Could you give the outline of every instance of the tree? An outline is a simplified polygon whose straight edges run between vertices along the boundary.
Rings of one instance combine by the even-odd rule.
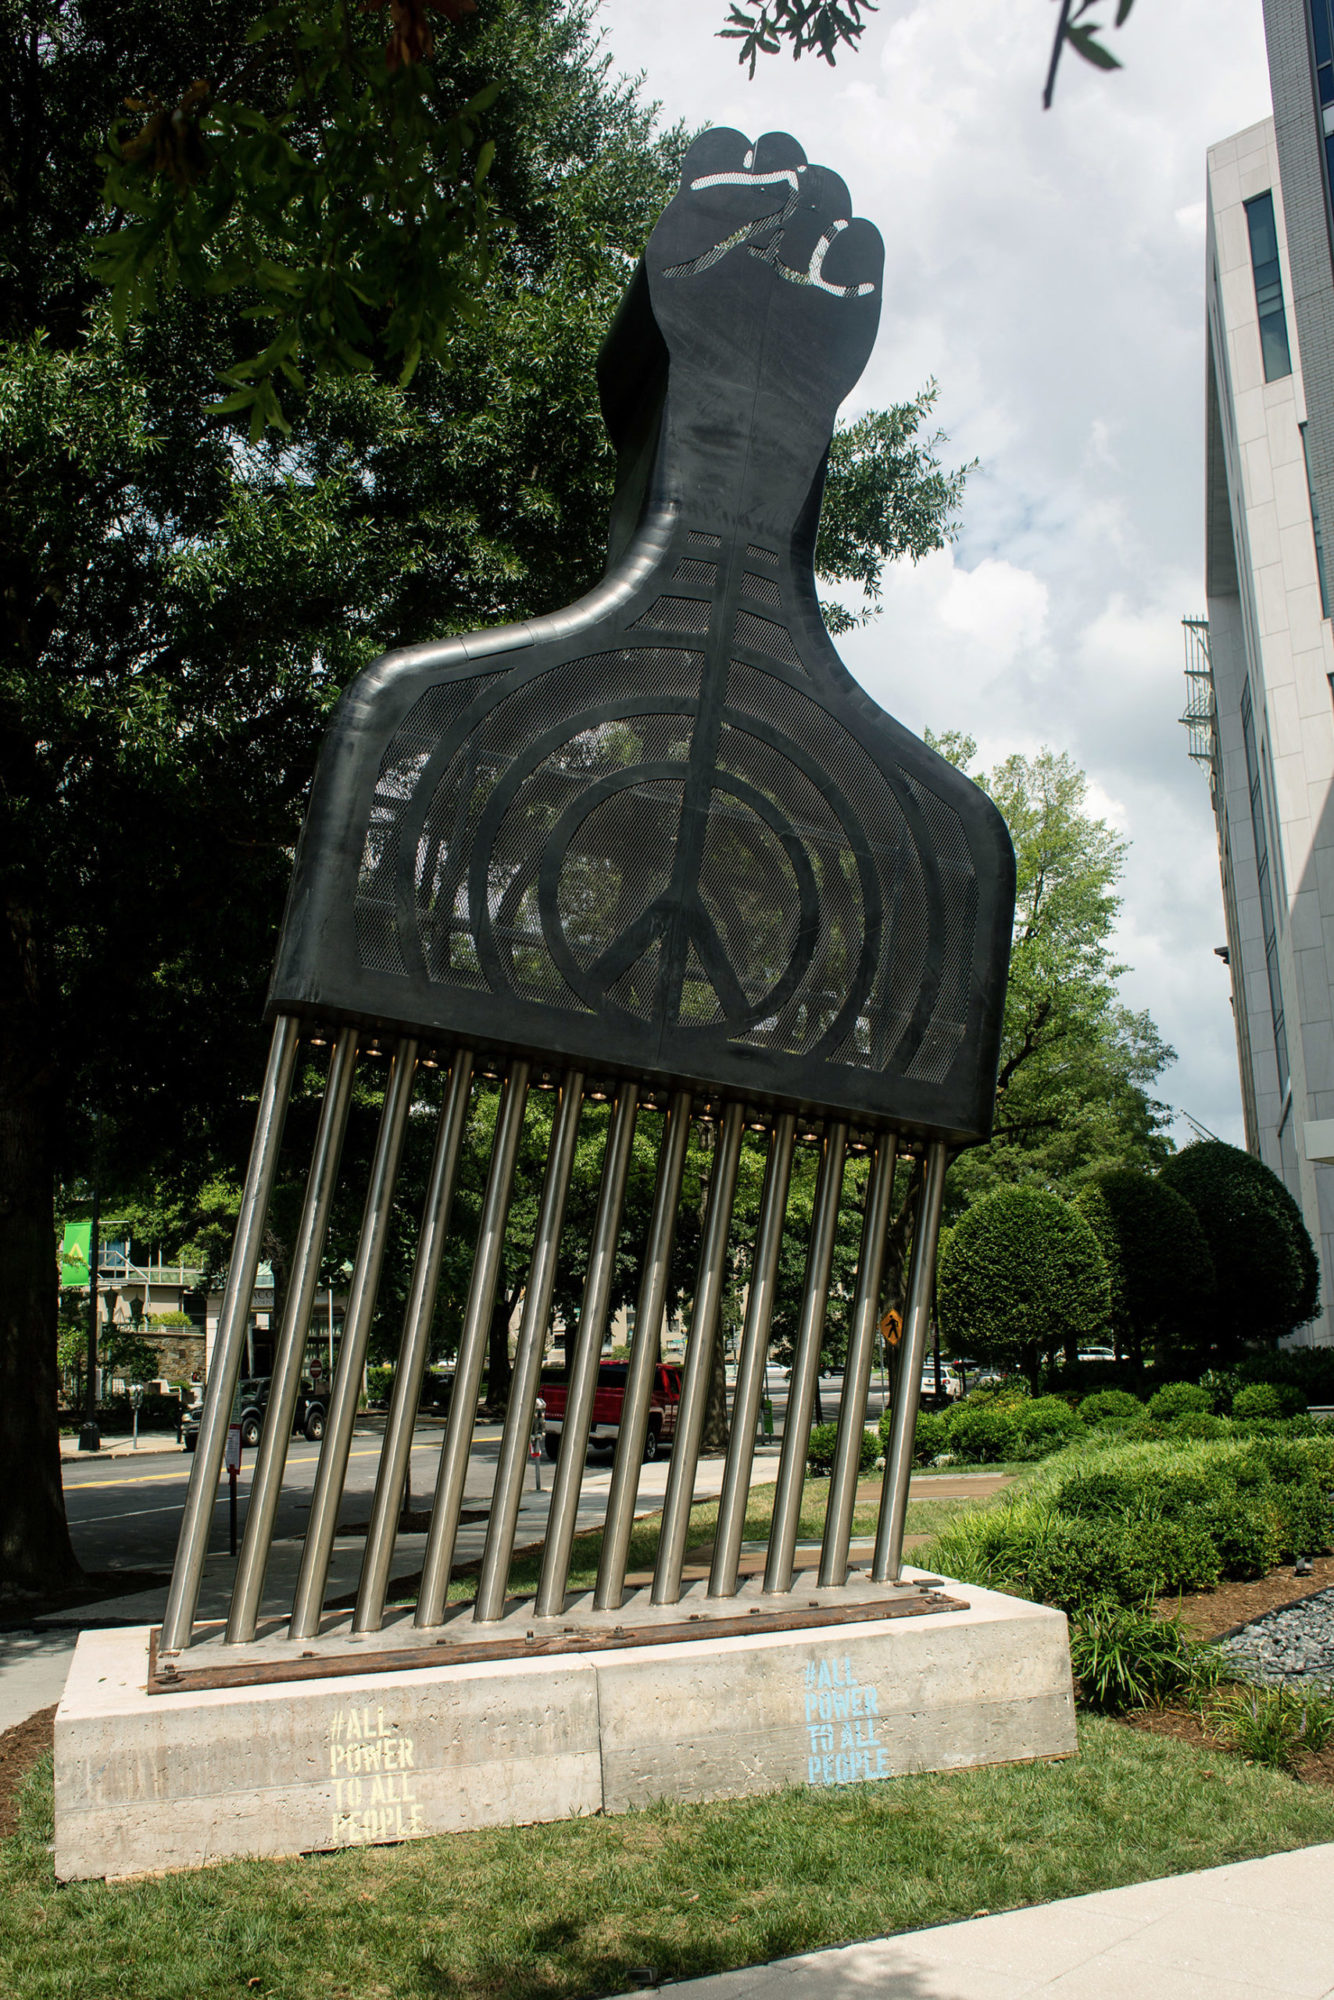
[[[784,44],[790,47],[794,60],[811,51],[834,67],[840,45],[856,51],[867,24],[862,15],[877,12],[876,0],[741,0],[730,0],[726,24],[718,31],[721,38],[741,40],[740,63],[749,64],[749,75],[753,78],[759,54],[777,54]],[[1104,32],[1101,22],[1086,19],[1100,0],[1062,0],[1051,49],[1043,95],[1044,108],[1050,109],[1061,52],[1067,45],[1092,66],[1104,71],[1121,68],[1120,60],[1096,38]],[[1113,27],[1122,27],[1132,10],[1133,0],[1117,0]]]
[[[1210,1344],[1218,1361],[1232,1361],[1256,1341],[1273,1342],[1313,1319],[1319,1309],[1319,1263],[1301,1212],[1280,1179],[1252,1155],[1218,1140],[1196,1142],[1171,1158],[1160,1172],[1164,1183],[1188,1201],[1198,1217],[1212,1256],[1217,1280],[1217,1305],[1212,1319]]]
[[[249,443],[242,412],[214,415],[218,380],[254,352],[241,288],[177,287],[119,333],[86,260],[100,229],[100,173],[85,135],[105,128],[145,78],[204,75],[219,47],[241,48],[252,17],[239,4],[187,10],[172,0],[7,8],[0,113],[8,203],[0,211],[0,556],[6,577],[0,662],[0,882],[0,1576],[43,1586],[71,1567],[56,1459],[52,1185],[75,1191],[89,1164],[92,1107],[100,1108],[119,1185],[105,1194],[193,1212],[204,1184],[240,1178],[264,1053],[260,1007],[310,772],[329,711],[352,673],[386,647],[527,616],[567,602],[597,579],[613,468],[590,364],[640,246],[675,185],[683,135],[659,132],[633,86],[611,76],[583,4],[504,0],[442,42],[436,66],[460,103],[500,75],[506,87],[485,116],[496,151],[486,185],[505,219],[475,311],[458,316],[443,359],[425,351],[409,383],[382,321],[368,321],[373,366],[284,387],[287,432]],[[839,536],[825,575],[865,582],[868,558],[930,545],[915,482],[940,471],[912,442],[929,398],[847,447],[856,479],[877,464],[898,502],[868,511],[860,545],[831,482]],[[323,1076],[314,1059],[299,1074],[269,1244],[279,1286]],[[348,1134],[353,1163],[376,1114],[372,1091]],[[950,533],[953,498],[939,490],[938,534]]]
[[[1165,1179],[1132,1169],[1112,1168],[1099,1173],[1081,1189],[1074,1203],[1092,1227],[1107,1262],[1111,1292],[1111,1330],[1119,1351],[1140,1364],[1148,1347],[1170,1352],[1199,1345],[1215,1303],[1214,1269],[1208,1243],[1193,1208]]]
[[[1122,901],[1117,891],[1126,853],[1125,843],[1087,808],[1087,780],[1068,755],[1044,749],[1032,758],[1014,754],[992,772],[972,774],[1000,807],[1010,831],[1016,855],[1016,906],[992,1139],[960,1157],[948,1177],[950,1215],[991,1188],[1032,1179],[1072,1194],[1091,1175],[1112,1166],[1154,1169],[1167,1157],[1166,1110],[1148,1092],[1173,1055],[1147,1013],[1128,1010],[1117,998],[1116,981],[1124,968],[1112,956],[1111,935]],[[937,737],[927,739],[960,768],[967,769],[976,751],[972,739],[955,732]]]
[[[937,1301],[942,1340],[953,1355],[1024,1369],[1037,1393],[1042,1363],[1081,1339],[1103,1335],[1112,1309],[1107,1266],[1093,1230],[1080,1211],[1056,1194],[1034,1185],[998,1188],[969,1209],[952,1228],[940,1249]]]

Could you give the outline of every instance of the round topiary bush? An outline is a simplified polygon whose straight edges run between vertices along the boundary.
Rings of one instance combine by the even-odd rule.
[[[1083,1339],[1105,1334],[1111,1305],[1106,1261],[1087,1219],[1058,1195],[1032,1185],[999,1188],[965,1212],[951,1232],[940,1258],[937,1297],[941,1333],[951,1351],[1023,1369],[1036,1386],[1041,1361]]]
[[[1094,1230],[1107,1263],[1111,1298],[1111,1328],[1120,1350],[1138,1355],[1153,1342],[1194,1342],[1212,1306],[1215,1286],[1213,1262],[1203,1228],[1188,1200],[1164,1179],[1130,1169],[1117,1168],[1104,1171],[1081,1189],[1074,1202]]]
[[[1312,1319],[1319,1308],[1319,1265],[1302,1213],[1280,1179],[1252,1155],[1219,1141],[1205,1141],[1189,1146],[1166,1162],[1159,1177],[1188,1201],[1198,1217],[1213,1260],[1217,1290],[1211,1333],[1222,1354],[1237,1353],[1258,1337],[1276,1339]]]
[[[1015,1459],[1025,1455],[1021,1450],[1018,1413],[1024,1405],[999,1399],[979,1400],[968,1398],[957,1404],[944,1418],[949,1451],[958,1459],[974,1463],[994,1463]]]
[[[1020,1402],[1014,1412],[1019,1458],[1041,1459],[1063,1448],[1083,1434],[1083,1426],[1077,1413],[1061,1397],[1046,1396]]]
[[[1301,1391],[1290,1383],[1257,1382],[1242,1387],[1234,1395],[1231,1414],[1238,1419],[1259,1418],[1288,1418],[1305,1413],[1306,1403]]]
[[[1195,1440],[1216,1438],[1228,1434],[1230,1427],[1226,1420],[1208,1411],[1202,1410],[1187,1410],[1171,1420],[1170,1431],[1173,1437]]]
[[[1085,1425],[1118,1424],[1134,1421],[1144,1416],[1144,1406],[1138,1397],[1125,1390],[1109,1389],[1092,1392],[1079,1403],[1077,1413]]]
[[[1161,1422],[1170,1422],[1188,1412],[1211,1413],[1213,1405],[1210,1392],[1198,1385],[1186,1382],[1171,1382],[1158,1389],[1151,1398],[1147,1407],[1149,1416]]]

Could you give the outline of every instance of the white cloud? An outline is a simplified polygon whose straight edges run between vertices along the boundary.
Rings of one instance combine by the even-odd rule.
[[[978,456],[959,545],[887,576],[883,618],[841,644],[852,672],[910,728],[967,728],[984,763],[1047,743],[1073,753],[1131,846],[1120,940],[1126,1000],[1149,1011],[1180,1054],[1164,1092],[1225,1136],[1239,1137],[1238,1087],[1225,972],[1211,953],[1223,930],[1208,787],[1185,755],[1180,616],[1202,605],[1203,189],[1206,145],[1269,114],[1260,8],[1240,0],[1184,0],[1136,12],[1114,40],[1126,70],[1109,78],[1065,55],[1052,112],[1039,106],[1054,12],[1047,0],[888,1],[868,25],[861,52],[837,63],[763,59],[752,84],[716,33],[726,0],[680,0],[669,10],[623,4],[604,14],[613,55],[674,118],[797,134],[811,157],[837,168],[887,241],[885,299],[879,343],[853,401],[858,409],[905,398],[935,375],[951,463]]]

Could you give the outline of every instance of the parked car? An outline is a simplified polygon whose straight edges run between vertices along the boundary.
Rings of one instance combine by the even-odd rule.
[[[645,1462],[656,1460],[675,1435],[681,1394],[681,1368],[659,1362],[655,1367],[644,1453]],[[616,1443],[623,1412],[628,1363],[603,1361],[599,1366],[590,1433],[590,1448],[611,1448]],[[540,1393],[546,1404],[545,1451],[550,1460],[558,1457],[567,1399],[567,1376],[563,1370],[543,1370]]]
[[[253,1449],[259,1441],[271,1385],[271,1377],[243,1379],[240,1385],[240,1423],[243,1445]],[[295,1407],[293,1430],[311,1441],[318,1441],[324,1434],[327,1406],[326,1393],[307,1382],[302,1382]],[[202,1404],[185,1412],[182,1421],[182,1445],[187,1452],[196,1450],[202,1408]]]

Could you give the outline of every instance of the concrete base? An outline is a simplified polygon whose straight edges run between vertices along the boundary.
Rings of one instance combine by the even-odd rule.
[[[1066,1624],[1062,1614],[972,1586],[947,1584],[967,1609],[553,1657],[522,1658],[148,1695],[150,1627],[82,1633],[56,1720],[56,1874],[62,1879],[112,1877],[246,1856],[274,1856],[643,1806],[659,1798],[701,1800],[753,1794],[792,1785],[839,1785],[918,1771],[1072,1755],[1076,1744]],[[674,1617],[690,1616],[689,1592]]]

